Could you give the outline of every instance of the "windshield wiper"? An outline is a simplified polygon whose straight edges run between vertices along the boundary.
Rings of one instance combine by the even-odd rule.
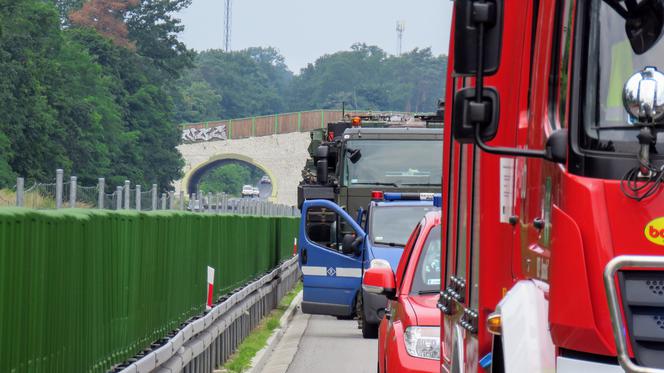
[[[390,242],[374,241],[374,244],[384,245],[392,247],[402,246],[406,246],[405,245],[400,243]]]
[[[418,295],[437,294],[441,291],[437,290],[422,290],[417,292]]]

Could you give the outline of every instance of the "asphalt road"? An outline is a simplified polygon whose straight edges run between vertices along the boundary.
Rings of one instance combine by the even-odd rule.
[[[287,372],[292,373],[328,373],[351,372],[363,373],[376,372],[377,354],[377,339],[363,339],[360,331],[357,327],[357,320],[338,320],[334,317],[322,316],[311,316],[300,340],[297,350]]]

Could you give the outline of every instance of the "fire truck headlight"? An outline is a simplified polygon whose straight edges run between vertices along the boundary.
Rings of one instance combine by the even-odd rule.
[[[414,357],[428,359],[439,360],[440,352],[440,327],[408,327],[404,334],[404,340],[406,349],[409,355]]]

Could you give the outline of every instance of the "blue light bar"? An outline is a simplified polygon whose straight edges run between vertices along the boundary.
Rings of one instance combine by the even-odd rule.
[[[442,208],[442,195],[440,194],[436,194],[433,199],[433,203],[435,207]]]
[[[384,200],[387,201],[435,201],[436,197],[440,197],[440,194],[432,193],[407,193],[389,192],[384,194]]]

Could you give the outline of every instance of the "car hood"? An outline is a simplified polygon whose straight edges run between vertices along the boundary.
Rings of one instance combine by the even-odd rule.
[[[418,325],[423,326],[440,326],[440,312],[437,308],[437,302],[439,295],[437,294],[427,294],[425,295],[413,295],[409,296],[408,300],[416,316]]]
[[[370,248],[371,252],[371,259],[383,259],[388,261],[394,272],[398,266],[401,257],[403,253],[404,249],[403,247],[389,247],[373,246]]]

